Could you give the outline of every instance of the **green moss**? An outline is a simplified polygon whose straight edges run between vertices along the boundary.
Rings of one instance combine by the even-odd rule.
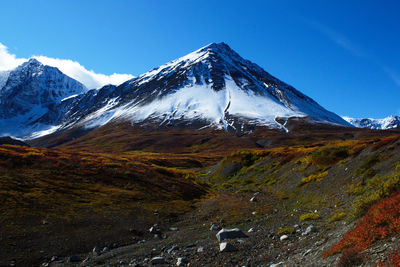
[[[363,187],[362,182],[360,182],[356,184],[351,184],[349,187],[345,192],[346,194],[356,196],[362,195],[365,191],[365,187]]]
[[[273,185],[274,184],[278,181],[277,178],[273,178],[273,177],[268,176],[263,179],[263,184],[269,186]]]
[[[335,213],[330,219],[329,217],[329,222],[333,222],[342,220],[346,217],[346,213],[344,212],[338,212],[340,213]]]
[[[396,171],[391,174],[387,175],[377,175],[372,178],[367,180],[362,194],[357,197],[354,201],[352,211],[350,218],[351,220],[355,220],[364,215],[368,210],[370,206],[378,202],[385,197],[389,197],[393,192],[398,192],[400,189],[400,164],[398,163],[396,167]]]
[[[251,193],[257,191],[249,187],[243,187],[236,191],[236,193],[249,193],[249,192]]]
[[[300,221],[312,220],[316,220],[320,218],[320,216],[316,213],[305,213],[307,214],[302,214],[300,217]]]
[[[302,179],[297,185],[298,187],[303,185],[309,183],[316,181],[321,181],[324,177],[328,175],[328,171],[325,171],[323,172],[312,174],[306,177],[302,178]]]
[[[380,191],[369,192],[368,194],[357,197],[353,203],[353,209],[350,217],[351,221],[355,220],[359,218],[365,214],[368,211],[369,207],[376,203],[378,203],[381,198],[382,198],[381,193]]]
[[[284,227],[286,228],[281,228],[277,233],[277,235],[291,234],[295,232],[295,229],[292,227]]]
[[[354,173],[355,176],[362,176],[366,178],[370,178],[374,176],[376,173],[376,172],[372,167],[377,164],[380,160],[379,156],[375,154],[374,154],[370,156],[369,156],[365,162],[359,167],[361,168],[356,169]]]
[[[331,146],[333,147],[327,147],[314,151],[311,155],[310,154],[312,163],[313,163],[320,166],[330,166],[346,158],[350,155],[349,151],[349,147],[345,146],[341,146],[337,147]]]

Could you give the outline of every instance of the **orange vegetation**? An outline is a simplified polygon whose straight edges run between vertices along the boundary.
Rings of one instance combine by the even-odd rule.
[[[357,224],[354,230],[347,233],[339,243],[330,248],[330,250],[323,255],[325,257],[338,253],[350,248],[361,252],[362,251],[368,248],[377,240],[382,239],[396,233],[400,234],[400,194],[399,194],[383,200],[370,208],[367,213]]]

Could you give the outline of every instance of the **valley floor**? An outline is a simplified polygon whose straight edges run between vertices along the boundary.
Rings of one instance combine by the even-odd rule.
[[[400,189],[400,133],[394,132],[360,134],[346,133],[329,138],[311,137],[307,142],[303,137],[299,142],[292,136],[291,142],[273,141],[271,146],[239,148],[225,152],[219,149],[213,153],[201,151],[208,141],[195,146],[197,152],[183,151],[173,153],[148,151],[102,152],[85,152],[62,148],[53,149],[26,147],[15,145],[0,145],[0,219],[2,226],[0,230],[0,266],[147,266],[158,261],[167,266],[174,266],[180,257],[193,266],[338,266],[381,265],[398,263],[400,208],[400,198],[397,194]],[[221,228],[240,228],[248,237],[225,240],[235,247],[235,252],[220,252],[220,244],[216,235]]]

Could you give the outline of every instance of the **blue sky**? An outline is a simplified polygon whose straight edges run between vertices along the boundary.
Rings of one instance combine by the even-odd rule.
[[[78,62],[87,69],[106,74],[121,73],[137,75],[213,42],[226,42],[243,57],[253,61],[278,78],[292,85],[315,100],[326,108],[340,115],[356,117],[374,117],[379,118],[400,113],[400,37],[400,20],[398,15],[400,1],[349,1],[306,1],[278,1],[172,0],[134,1],[69,0],[29,1],[2,1],[2,10],[0,18],[0,43],[7,47],[9,53],[19,58],[28,58],[34,55],[41,55],[53,58],[70,59]]]

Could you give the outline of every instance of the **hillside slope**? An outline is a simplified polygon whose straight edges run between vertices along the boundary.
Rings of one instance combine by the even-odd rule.
[[[302,264],[332,265],[346,259],[336,245],[346,233],[356,227],[355,222],[369,212],[370,207],[386,199],[399,190],[396,168],[400,161],[400,134],[395,131],[376,131],[353,128],[343,128],[343,132],[310,132],[287,135],[284,140],[274,137],[270,145],[263,147],[250,145],[243,151],[243,141],[232,140],[225,148],[210,141],[200,142],[197,151],[190,147],[164,154],[158,148],[143,144],[149,152],[131,150],[123,152],[124,145],[112,153],[101,152],[98,143],[82,142],[68,145],[83,145],[88,152],[77,152],[65,149],[43,149],[4,145],[0,147],[0,177],[3,227],[1,237],[6,243],[0,264],[9,264],[14,257],[19,266],[27,262],[34,264],[49,262],[53,255],[59,256],[50,266],[68,266],[68,256],[79,255],[81,264],[120,266],[129,262],[144,265],[154,256],[162,256],[171,266],[180,257],[185,257],[193,266],[232,265],[248,265],[255,266],[282,262],[290,266]],[[368,257],[361,257],[362,250],[356,251],[351,258],[361,258],[366,265],[376,263],[379,257],[385,259],[388,253],[396,248],[396,231],[387,231],[386,234],[365,243]],[[238,227],[244,231],[253,228],[248,239],[230,241],[239,251],[220,254],[215,231],[209,231],[210,224],[228,228]],[[157,222],[161,234],[156,236],[147,230]],[[90,252],[94,246],[112,249],[96,254]],[[284,233],[289,237],[286,241],[279,240]],[[355,248],[364,239],[356,239]],[[387,250],[378,250],[385,242]],[[113,149],[104,143],[104,150]],[[372,233],[379,228],[372,225]],[[313,230],[305,234],[311,224]],[[249,201],[254,195],[257,201]],[[173,253],[167,251],[174,246]]]

